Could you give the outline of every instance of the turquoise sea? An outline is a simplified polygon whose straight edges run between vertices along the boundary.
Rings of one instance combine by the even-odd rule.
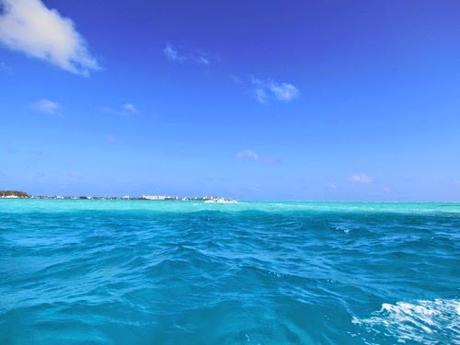
[[[31,200],[0,200],[0,344],[398,344],[460,344],[460,204],[420,203],[355,203],[241,202],[237,204],[208,204],[197,202],[102,201],[84,200]]]

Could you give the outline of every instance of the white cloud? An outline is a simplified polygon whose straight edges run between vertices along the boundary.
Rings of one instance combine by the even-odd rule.
[[[278,82],[271,80],[263,80],[255,78],[251,78],[251,82],[254,88],[253,90],[255,99],[260,103],[267,103],[268,100],[274,100],[284,102],[289,102],[299,97],[300,93],[297,87],[292,84],[283,82]]]
[[[358,173],[360,174],[355,174],[351,176],[351,180],[354,182],[368,184],[372,183],[374,179],[370,176],[366,174],[362,173]]]
[[[20,51],[32,57],[47,61],[69,72],[87,76],[92,71],[100,68],[98,63],[88,50],[86,42],[80,34],[76,31],[74,23],[69,19],[62,16],[54,9],[49,9],[39,0],[0,0],[0,6],[3,7],[3,12],[0,16],[0,42],[11,49]]]
[[[138,109],[131,103],[125,103],[124,105],[123,103],[122,109],[127,112],[130,113],[137,113],[138,111]]]
[[[33,108],[37,111],[44,113],[51,114],[57,114],[60,112],[61,108],[60,104],[56,102],[46,99],[41,99],[33,104]]]
[[[163,52],[166,58],[174,62],[181,63],[189,63],[201,65],[209,65],[211,62],[211,58],[205,53],[201,51],[195,52],[187,52],[183,50],[168,43],[163,50]]]

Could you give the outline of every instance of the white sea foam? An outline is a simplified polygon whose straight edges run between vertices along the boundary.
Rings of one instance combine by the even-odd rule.
[[[394,304],[384,303],[379,311],[372,313],[371,317],[362,319],[354,317],[352,322],[365,327],[368,331],[385,335],[395,337],[399,343],[414,342],[431,345],[443,343],[456,344],[460,344],[460,300],[456,299],[437,299],[433,300],[420,300],[413,303],[403,302],[398,302]]]

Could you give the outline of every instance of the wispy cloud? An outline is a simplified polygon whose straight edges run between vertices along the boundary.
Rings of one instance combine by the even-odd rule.
[[[244,160],[251,160],[258,161],[259,159],[259,155],[255,152],[251,150],[242,150],[244,151],[237,152],[236,157],[237,159]]]
[[[201,51],[187,51],[183,49],[168,43],[163,50],[165,57],[171,61],[178,63],[189,63],[206,66],[210,64],[212,59],[208,54]]]
[[[266,103],[270,100],[274,100],[284,102],[288,102],[292,101],[300,96],[300,92],[297,87],[290,83],[282,82],[278,82],[271,80],[263,80],[255,78],[251,78],[251,82],[253,89],[253,93],[256,100],[260,103]]]
[[[132,103],[125,103],[120,106],[115,108],[113,107],[103,107],[102,106],[101,111],[106,113],[120,115],[130,115],[139,113],[139,109]]]
[[[333,189],[333,190],[337,189],[337,185],[335,183],[331,182],[332,183],[328,183],[327,186],[329,189]]]
[[[210,63],[210,58],[208,57],[202,53],[199,53],[201,54],[197,56],[195,61],[203,65],[209,65]]]
[[[130,113],[137,113],[138,111],[137,107],[135,106],[131,103],[125,103],[124,105],[123,103],[122,109],[127,112]]]
[[[236,153],[235,158],[239,160],[253,161],[258,163],[271,165],[280,163],[280,161],[271,157],[258,155],[258,153],[252,150],[243,150]]]
[[[370,176],[364,173],[357,173],[359,174],[354,174],[350,177],[351,181],[358,183],[369,184],[373,182],[374,181],[373,177]]]
[[[256,88],[254,91],[254,96],[255,98],[258,102],[263,104],[266,103],[269,97],[269,96],[266,91],[262,88]]]
[[[180,55],[178,50],[171,45],[172,44],[167,44],[163,50],[164,55],[170,60],[173,61],[181,63],[185,61],[185,56]]]
[[[46,7],[41,0],[0,0],[0,8],[4,9],[0,16],[0,43],[13,50],[20,51],[32,57],[47,61],[67,71],[77,74],[88,76],[90,72],[100,69],[99,65],[95,58],[90,54],[86,43],[82,36],[76,31],[74,23],[68,18],[61,16],[58,11]]]
[[[299,96],[299,92],[297,88],[293,85],[288,83],[281,83],[271,82],[269,86],[270,91],[271,91],[277,100],[285,102],[288,102],[298,97]]]
[[[59,114],[61,110],[61,106],[58,102],[52,101],[48,99],[42,99],[32,104],[33,109],[39,112],[45,113],[47,114],[51,114],[56,115],[54,114]]]

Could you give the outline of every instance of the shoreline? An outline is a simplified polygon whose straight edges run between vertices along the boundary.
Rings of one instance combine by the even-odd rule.
[[[123,196],[96,196],[88,195],[72,196],[50,195],[29,195],[28,193],[19,191],[0,191],[0,199],[28,199],[59,200],[125,200],[136,201],[134,200],[143,201],[200,201],[208,203],[234,203],[238,202],[236,199],[223,197],[209,196],[192,197],[188,196],[153,195],[131,196],[127,195]]]

